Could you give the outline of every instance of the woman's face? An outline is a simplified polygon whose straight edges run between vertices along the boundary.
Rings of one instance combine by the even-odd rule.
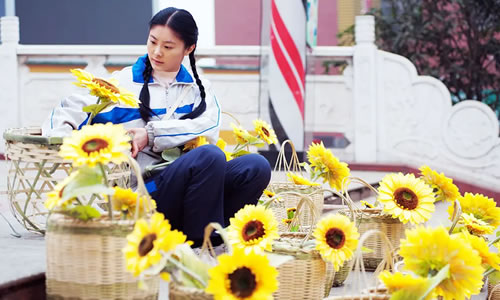
[[[154,71],[174,72],[179,70],[182,61],[184,57],[194,50],[195,45],[192,45],[186,49],[184,42],[175,33],[172,29],[165,25],[155,25],[150,29],[147,45],[148,56]]]

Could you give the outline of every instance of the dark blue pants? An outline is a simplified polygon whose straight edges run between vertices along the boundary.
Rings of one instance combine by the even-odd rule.
[[[268,161],[263,157],[257,154],[249,154],[226,162],[225,154],[217,147],[213,145],[205,145],[192,150],[183,155],[166,168],[162,172],[147,180],[146,184],[151,195],[157,204],[157,210],[165,215],[174,229],[180,230],[197,246],[201,245],[205,226],[211,222],[216,222],[225,227],[229,224],[229,219],[246,204],[256,204],[258,199],[270,181],[271,169]]]

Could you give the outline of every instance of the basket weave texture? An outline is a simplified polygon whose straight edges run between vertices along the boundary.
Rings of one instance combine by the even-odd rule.
[[[9,160],[7,182],[8,198],[12,213],[19,222],[28,230],[41,233],[45,233],[46,221],[48,212],[44,205],[46,198],[46,193],[52,191],[56,184],[68,176],[71,171],[71,161],[63,160],[58,153],[62,141],[61,137],[41,137],[41,128],[34,127],[30,128],[12,128],[5,131],[4,136],[6,143],[6,155]],[[128,165],[124,164],[119,165],[109,164],[108,179],[110,186],[119,186],[125,188],[129,186],[130,172]],[[103,202],[97,198],[96,203]]]
[[[214,299],[212,295],[206,293],[202,290],[194,288],[189,287],[181,286],[170,281],[169,286],[169,299],[172,300],[212,300]]]
[[[381,232],[386,236],[394,248],[399,248],[400,240],[405,238],[405,231],[409,225],[405,225],[398,219],[394,219],[389,215],[383,214],[381,209],[373,208],[361,209],[357,211],[356,218],[356,224],[359,234],[362,235],[366,232],[373,229]],[[363,255],[363,262],[366,270],[374,271],[384,258],[384,252],[383,241],[379,235],[373,235],[367,239],[364,246],[372,250],[372,252]],[[342,210],[338,212],[349,217],[352,213],[348,210]]]
[[[500,282],[494,283],[493,283],[488,280],[488,287],[487,285],[488,293],[488,300],[500,300]]]
[[[47,262],[46,281],[47,299],[157,299],[159,288],[159,275],[145,279],[148,290],[142,290],[138,288],[138,280],[131,275],[126,269],[126,262],[121,250],[127,245],[126,235],[132,232],[135,221],[129,220],[111,221],[103,219],[84,222],[57,213],[49,215],[46,238]]]
[[[295,258],[283,264],[278,267],[279,274],[278,276],[279,286],[277,291],[273,294],[274,298],[282,300],[289,299],[305,300],[312,299],[322,299],[325,295],[329,293],[331,286],[327,287],[328,278],[327,277],[327,263],[321,257],[318,251],[314,249],[310,250],[303,250],[300,246],[302,242],[306,237],[306,233],[282,233],[278,241],[289,243],[291,247],[276,249],[273,245],[273,252],[279,254],[290,255]],[[330,275],[333,276],[333,270]]]

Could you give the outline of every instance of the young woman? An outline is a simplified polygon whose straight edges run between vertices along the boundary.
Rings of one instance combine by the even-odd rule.
[[[133,134],[132,153],[142,167],[162,161],[160,153],[166,149],[182,145],[198,136],[204,136],[213,144],[217,141],[221,122],[221,108],[211,89],[208,81],[200,79],[196,69],[195,52],[198,34],[198,28],[191,14],[186,10],[169,7],[159,12],[149,22],[150,29],[147,44],[147,55],[140,57],[134,65],[113,74],[121,86],[139,96],[141,103],[139,109],[122,107],[118,105],[109,107],[95,117],[92,123],[121,123]],[[194,242],[194,246],[199,246],[202,241],[204,227],[210,222],[218,222],[224,226],[228,225],[230,217],[246,204],[255,204],[270,180],[271,169],[268,162],[262,156],[255,154],[246,155],[227,162],[224,153],[214,145],[206,145],[190,151],[183,155],[170,165],[146,181],[148,190],[157,203],[157,210],[165,214],[174,228],[181,230]],[[42,129],[44,134],[49,136],[66,135],[86,124],[88,116],[82,112],[82,107],[97,102],[94,97],[81,95],[73,95],[61,101],[61,105],[54,109]],[[169,119],[164,118],[179,97],[184,97]],[[189,56],[192,74],[181,64],[185,56]]]

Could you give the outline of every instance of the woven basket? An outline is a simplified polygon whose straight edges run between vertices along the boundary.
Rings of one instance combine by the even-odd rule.
[[[355,221],[360,235],[372,229],[382,232],[396,249],[399,248],[400,240],[405,238],[405,231],[409,226],[402,223],[399,219],[395,219],[388,215],[382,213],[382,209],[372,208],[368,209],[360,209],[356,211],[356,217]],[[372,252],[363,255],[363,262],[366,270],[374,271],[384,258],[384,251],[383,242],[380,236],[370,236],[365,243],[365,247],[369,248]],[[346,215],[351,216],[351,212],[348,210],[340,210],[339,213]]]
[[[350,272],[353,267],[353,262],[354,261],[350,260],[349,261],[345,261],[343,265],[340,267],[339,271],[335,272],[332,284],[333,287],[338,287],[342,285],[345,281],[350,273]]]
[[[181,286],[172,282],[169,285],[169,298],[167,299],[174,300],[212,300],[214,299],[212,295],[206,293],[202,290],[190,287]]]
[[[126,236],[132,232],[135,221],[129,220],[110,221],[104,218],[86,222],[55,213],[49,216],[46,236],[47,258],[46,285],[48,299],[157,299],[159,288],[159,276],[152,277],[145,280],[148,290],[142,290],[138,288],[138,281],[126,269],[126,262],[121,251],[127,243]]]
[[[290,300],[322,299],[327,293],[327,265],[320,255],[318,251],[314,249],[310,250],[305,250],[301,248],[302,241],[307,238],[307,234],[303,233],[282,233],[277,242],[283,242],[291,246],[278,248],[276,241],[273,246],[273,252],[278,254],[291,255],[294,259],[283,264],[278,267],[279,274],[278,277],[279,285],[278,289],[274,294],[275,299]]]
[[[379,288],[376,283],[377,288],[370,288],[365,285],[368,285],[366,274],[366,269],[364,263],[362,247],[366,247],[366,242],[375,235],[379,236],[385,250],[383,259],[375,271],[376,275],[384,269],[389,270],[394,270],[394,264],[393,249],[391,244],[387,237],[380,230],[369,230],[361,235],[358,245],[353,258],[349,265],[351,269],[354,262],[354,269],[350,274],[356,278],[350,278],[351,289],[354,288],[355,292],[347,292],[344,288],[344,295],[337,295],[326,298],[323,300],[348,300],[352,299],[357,300],[389,300],[390,296],[387,292],[386,288]]]
[[[41,233],[45,232],[46,221],[48,212],[44,205],[46,197],[45,193],[52,191],[57,183],[69,175],[71,171],[71,162],[62,159],[58,153],[62,141],[62,137],[41,137],[41,128],[33,127],[31,128],[12,128],[5,131],[3,136],[6,141],[6,155],[9,160],[9,167],[7,181],[8,197],[12,213],[19,222],[28,230]],[[108,179],[110,186],[128,187],[130,175],[129,167],[125,164],[117,165],[109,164]],[[97,202],[102,201],[97,198]]]
[[[298,185],[288,181],[284,178],[278,178],[281,170],[302,174],[298,157],[294,145],[290,140],[286,140],[281,146],[277,159],[271,181],[267,189],[277,194],[285,192],[293,192],[310,195],[315,207],[316,215],[320,216],[323,210],[324,202],[324,198],[323,193],[320,192],[321,186]],[[296,207],[301,198],[296,195],[291,194],[282,196],[283,205],[273,204],[269,206],[279,221],[286,217],[286,210],[289,208]],[[312,216],[309,211],[305,211],[300,218],[299,225],[308,226],[314,225]],[[289,144],[292,150],[292,154],[290,162],[287,162],[285,154],[285,149],[287,144]],[[286,231],[286,226],[281,222],[279,222],[278,231]]]
[[[488,284],[487,288],[488,292],[488,300],[500,300],[500,282],[493,283],[488,280]]]

